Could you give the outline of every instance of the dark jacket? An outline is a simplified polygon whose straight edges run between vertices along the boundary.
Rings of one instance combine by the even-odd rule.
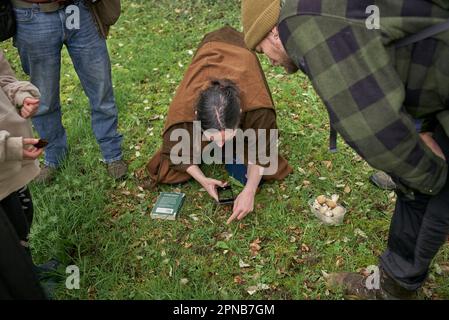
[[[351,0],[329,1],[303,0],[286,0],[281,12],[279,26],[280,36],[288,54],[301,70],[307,74],[328,110],[332,124],[350,146],[375,168],[382,170],[397,178],[400,184],[426,194],[437,194],[445,184],[448,172],[447,163],[433,153],[421,140],[415,129],[413,118],[425,120],[428,124],[439,122],[449,134],[449,32],[441,33],[434,37],[400,49],[395,49],[393,42],[449,19],[449,0],[399,0],[355,1]],[[380,11],[381,29],[367,29],[366,20],[370,15],[365,12],[369,4],[376,4]],[[427,125],[427,130],[433,129]]]

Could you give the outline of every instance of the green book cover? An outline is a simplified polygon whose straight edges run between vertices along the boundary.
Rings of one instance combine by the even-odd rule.
[[[153,209],[151,214],[151,218],[156,219],[175,220],[177,215],[182,207],[185,197],[185,193],[177,193],[161,192]]]

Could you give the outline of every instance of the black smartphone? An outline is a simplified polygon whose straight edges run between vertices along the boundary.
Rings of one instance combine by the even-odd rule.
[[[235,199],[234,197],[234,194],[231,186],[227,186],[223,187],[218,187],[217,189],[219,201],[219,205],[220,204],[226,205],[233,204]]]
[[[33,146],[39,149],[45,148],[48,144],[48,141],[44,139],[41,139]]]

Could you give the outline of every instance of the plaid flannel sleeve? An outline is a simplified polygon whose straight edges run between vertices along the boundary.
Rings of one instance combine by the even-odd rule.
[[[290,57],[309,77],[328,110],[332,123],[347,143],[372,166],[399,178],[401,182],[408,187],[426,194],[437,194],[445,184],[447,176],[447,166],[445,161],[436,156],[420,139],[412,119],[404,110],[403,105],[405,94],[404,86],[395,70],[392,55],[384,46],[379,32],[366,29],[364,24],[331,17],[298,15],[286,19],[279,24],[280,37]]]

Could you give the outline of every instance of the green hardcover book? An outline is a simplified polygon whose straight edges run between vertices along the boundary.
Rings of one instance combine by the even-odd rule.
[[[182,207],[185,197],[185,193],[175,193],[161,192],[155,205],[151,213],[151,218],[154,219],[175,220],[177,215]]]

